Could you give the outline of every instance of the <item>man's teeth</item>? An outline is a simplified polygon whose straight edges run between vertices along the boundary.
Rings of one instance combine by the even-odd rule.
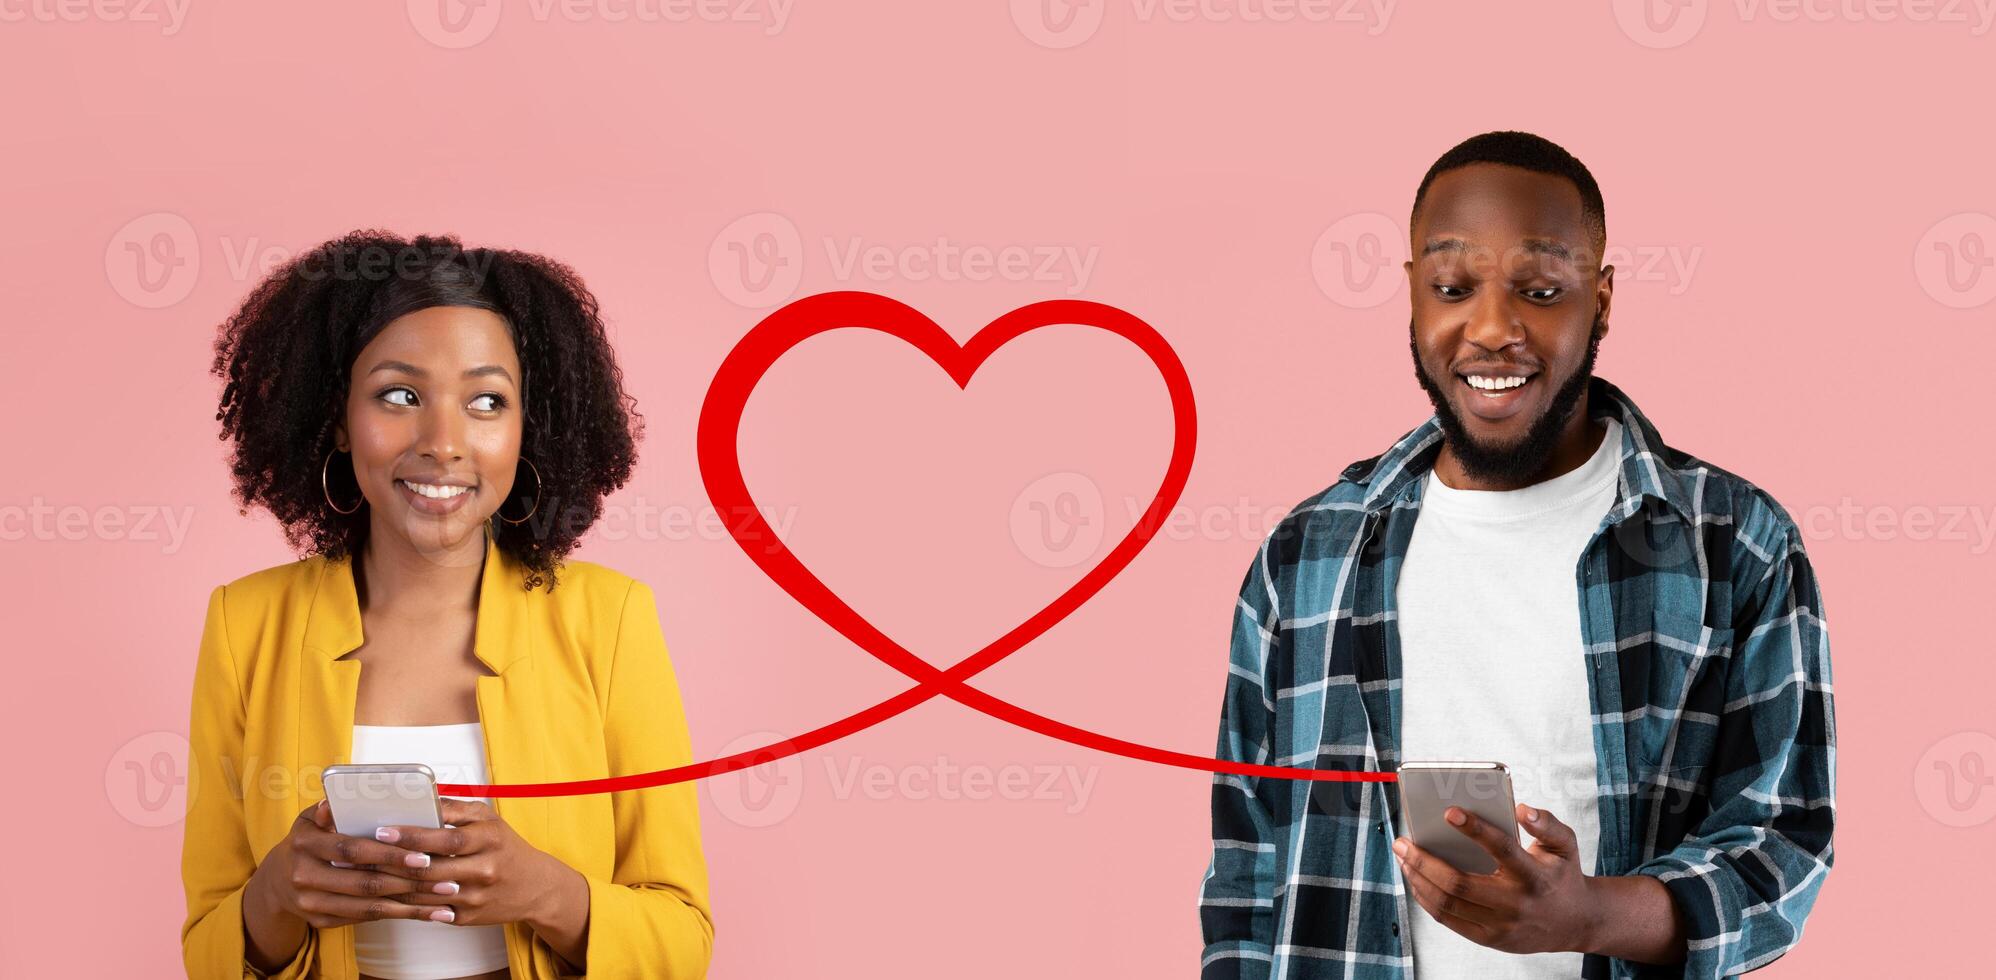
[[[466,492],[471,488],[465,486],[423,484],[402,480],[402,485],[423,496],[435,499],[448,499]]]
[[[1528,381],[1530,377],[1490,377],[1471,375],[1464,376],[1469,385],[1480,390],[1489,391],[1500,391],[1521,386]]]

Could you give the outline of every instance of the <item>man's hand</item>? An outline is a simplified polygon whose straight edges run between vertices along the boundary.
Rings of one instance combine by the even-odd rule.
[[[1601,908],[1592,879],[1581,871],[1574,832],[1548,812],[1521,805],[1515,807],[1520,824],[1536,839],[1529,849],[1521,848],[1513,835],[1459,807],[1449,806],[1444,818],[1460,832],[1474,840],[1496,860],[1499,868],[1491,874],[1465,874],[1402,836],[1393,843],[1404,877],[1417,901],[1435,920],[1478,944],[1508,952],[1589,951]]]

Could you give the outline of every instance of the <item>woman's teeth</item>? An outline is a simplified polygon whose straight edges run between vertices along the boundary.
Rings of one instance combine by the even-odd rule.
[[[466,486],[446,485],[436,485],[417,483],[403,480],[399,482],[404,486],[420,495],[434,499],[448,499],[466,492],[471,488]]]
[[[1479,390],[1487,392],[1498,392],[1521,386],[1530,380],[1529,376],[1513,377],[1490,377],[1471,375],[1466,375],[1465,379],[1470,386]]]

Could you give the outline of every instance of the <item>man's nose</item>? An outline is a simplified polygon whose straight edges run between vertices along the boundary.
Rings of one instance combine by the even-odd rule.
[[[1464,332],[1464,339],[1482,349],[1498,351],[1524,343],[1526,336],[1522,318],[1518,316],[1509,291],[1501,288],[1490,288],[1483,291],[1474,300]]]

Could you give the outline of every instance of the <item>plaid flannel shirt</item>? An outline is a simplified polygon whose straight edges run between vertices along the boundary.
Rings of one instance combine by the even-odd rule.
[[[1687,962],[1662,969],[1588,953],[1581,974],[1589,978],[1722,977],[1761,967],[1794,946],[1832,861],[1835,733],[1829,652],[1817,584],[1794,522],[1768,494],[1743,479],[1664,445],[1654,427],[1618,389],[1597,377],[1590,388],[1589,414],[1618,418],[1623,434],[1616,498],[1574,570],[1588,670],[1601,829],[1595,875],[1649,874],[1662,881],[1689,925]],[[1218,744],[1219,758],[1287,766],[1389,771],[1397,766],[1400,658],[1394,587],[1443,433],[1433,417],[1380,456],[1351,465],[1335,485],[1299,504],[1266,538],[1245,577],[1237,607]],[[1213,851],[1201,891],[1202,979],[1408,978],[1413,964],[1406,920],[1417,913],[1390,851],[1399,801],[1395,784],[1299,781],[1218,775],[1212,789]]]

